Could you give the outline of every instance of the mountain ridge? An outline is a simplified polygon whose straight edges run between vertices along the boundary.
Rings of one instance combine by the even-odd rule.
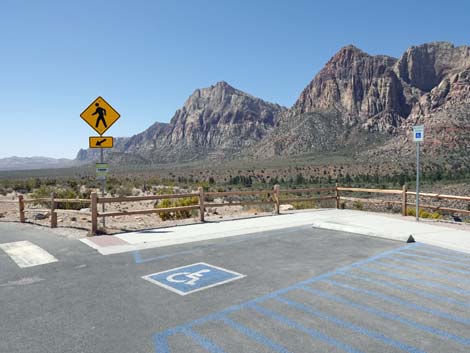
[[[401,158],[411,154],[409,130],[416,123],[424,123],[429,137],[429,154],[442,157],[446,154],[442,148],[447,146],[460,157],[462,149],[468,146],[468,134],[459,127],[470,123],[470,114],[467,106],[470,102],[470,46],[458,46],[445,42],[434,42],[410,47],[398,58],[385,55],[371,55],[352,45],[347,45],[334,54],[301,92],[291,109],[267,102],[239,90],[222,81],[209,87],[195,90],[168,123],[156,123],[142,133],[118,141],[115,151],[110,154],[111,159],[135,156],[139,163],[168,163],[210,160],[284,158],[305,153],[322,153],[343,150],[354,159],[365,161],[371,159],[380,160],[385,153],[394,153]],[[91,160],[92,153],[81,150],[77,160]],[[443,145],[439,140],[451,142]]]

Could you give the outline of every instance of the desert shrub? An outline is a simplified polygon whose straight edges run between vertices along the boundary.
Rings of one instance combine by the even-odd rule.
[[[273,207],[275,207],[271,204],[264,204],[266,205],[261,204],[259,205],[246,205],[242,206],[242,209],[247,212],[255,214],[260,213],[273,212]]]
[[[163,208],[180,207],[196,205],[198,204],[198,197],[186,197],[188,198],[176,199],[164,199],[159,202],[155,203],[155,208]],[[169,220],[186,219],[191,217],[194,210],[184,210],[180,211],[175,211],[159,212],[158,214],[161,220],[164,221]]]
[[[300,201],[298,202],[293,202],[292,204],[293,208],[298,210],[303,209],[310,209],[317,208],[317,205],[315,201]]]
[[[359,201],[354,201],[352,207],[354,208],[352,209],[360,210],[364,210],[364,206],[363,202]]]
[[[420,218],[431,219],[442,219],[443,217],[440,213],[436,212],[428,212],[422,209],[419,209],[419,216]],[[416,216],[416,212],[415,208],[407,208],[407,215],[415,217]]]
[[[132,196],[133,194],[133,188],[129,185],[121,185],[117,187],[114,187],[112,190],[108,189],[109,193],[110,192],[118,197],[125,197]]]
[[[53,188],[50,186],[42,185],[41,187],[35,190],[29,196],[34,199],[50,199],[52,192],[55,192],[55,198],[62,199],[74,199],[79,198],[79,194],[75,189],[68,187],[60,188]],[[56,209],[62,209],[79,210],[82,208],[88,207],[90,205],[88,203],[76,202],[56,202]],[[39,201],[34,204],[36,205],[40,205],[44,207],[50,207],[50,201]]]

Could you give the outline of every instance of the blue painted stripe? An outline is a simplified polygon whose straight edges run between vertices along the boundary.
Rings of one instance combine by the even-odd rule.
[[[197,333],[193,330],[189,328],[185,328],[180,331],[195,340],[197,343],[211,353],[225,353],[225,351],[217,345],[205,337]]]
[[[181,331],[181,329],[188,328],[205,323],[212,320],[217,320],[221,319],[221,316],[247,308],[250,304],[261,303],[264,301],[289,292],[295,289],[300,289],[302,286],[314,283],[323,279],[328,278],[337,274],[349,271],[355,268],[359,268],[363,266],[374,262],[378,260],[392,256],[401,250],[420,246],[420,243],[410,243],[398,248],[387,251],[354,263],[309,279],[283,289],[278,290],[263,296],[253,299],[250,301],[243,304],[231,306],[217,313],[212,313],[201,318],[193,321],[186,324],[165,330],[161,334],[169,336]]]
[[[462,302],[448,297],[444,297],[431,293],[425,291],[421,289],[418,289],[402,286],[398,284],[385,281],[376,280],[369,277],[362,276],[349,273],[345,273],[344,276],[346,276],[360,280],[398,290],[405,292],[411,293],[433,300],[439,301],[450,304],[470,308],[470,303]]]
[[[221,320],[226,324],[235,329],[241,333],[249,337],[255,341],[263,345],[268,347],[276,352],[283,353],[292,353],[284,347],[261,334],[227,317],[222,317]]]
[[[167,332],[163,332],[155,335],[154,336],[155,353],[170,353],[170,351],[168,343],[168,336],[169,336]]]
[[[377,291],[360,288],[354,286],[339,282],[335,280],[326,279],[325,282],[332,284],[336,286],[356,292],[364,294],[378,298],[382,300],[407,307],[416,310],[424,312],[442,318],[468,325],[470,324],[470,320],[468,319],[457,316],[438,310],[433,309],[420,305],[415,304],[411,302],[406,301],[397,297],[387,295]]]
[[[265,308],[256,304],[251,304],[250,308],[270,318],[278,321],[288,326],[303,332],[315,339],[320,340],[335,347],[350,353],[357,353],[362,352],[353,347],[346,344],[337,340],[318,331],[314,329],[306,327],[303,325],[273,311]]]
[[[137,251],[133,251],[132,253],[135,263],[138,264],[142,263],[142,259],[140,251],[136,250]]]
[[[278,297],[277,300],[282,303],[292,306],[299,310],[309,314],[334,323],[339,326],[348,329],[375,339],[385,344],[402,350],[407,352],[414,353],[426,353],[419,349],[401,342],[395,340],[385,336],[379,332],[373,331],[338,318],[334,316],[325,313],[319,310],[314,308],[310,305],[305,305],[289,299],[282,297]]]
[[[355,268],[361,267],[368,264],[376,262],[377,260],[389,257],[405,249],[412,248],[419,246],[420,243],[411,243],[401,247],[387,251],[379,254],[357,262],[340,268],[336,270],[329,272],[323,274],[301,282],[291,287],[286,288],[285,290],[281,290],[274,292],[270,295],[265,296],[266,299],[277,295],[283,294],[287,291],[297,288],[301,286],[311,284],[322,280],[343,272],[349,271]]]
[[[440,265],[428,264],[424,264],[421,262],[407,259],[405,263],[401,262],[401,265],[390,264],[387,262],[383,262],[377,263],[381,265],[385,265],[388,267],[412,272],[420,274],[427,274],[433,277],[440,277],[452,279],[459,282],[470,282],[470,280],[463,278],[450,275],[446,274],[442,274],[440,275],[434,272],[428,271],[424,269],[418,269],[407,267],[406,266],[407,263],[418,264],[416,265],[424,266],[427,268],[434,268],[437,270],[445,270],[457,273],[461,273],[467,276],[470,275],[470,271],[467,271],[455,269],[451,269]]]
[[[432,288],[436,288],[450,292],[454,292],[465,296],[469,296],[469,291],[464,290],[457,288],[451,287],[431,281],[425,280],[421,280],[411,277],[388,272],[370,268],[364,266],[361,270],[381,275],[387,276],[391,278],[402,280],[425,286]]]
[[[470,267],[470,264],[463,263],[454,261],[440,259],[435,257],[420,255],[413,253],[409,253],[404,251],[400,251],[399,253],[398,251],[398,255],[403,256],[408,256],[425,259],[425,260],[429,260],[438,262],[451,265],[455,265],[465,267]]]
[[[400,315],[389,313],[373,307],[357,303],[341,297],[308,287],[304,286],[302,289],[313,294],[327,299],[342,304],[367,312],[382,318],[399,322],[420,330],[439,336],[445,339],[452,340],[463,345],[470,345],[470,340],[436,328],[428,326],[400,316]]]
[[[426,248],[422,247],[418,249],[414,249],[413,253],[419,253],[417,254],[423,253],[433,255],[441,256],[447,258],[456,259],[470,263],[470,254],[466,254],[462,252],[453,252],[455,253],[449,252],[435,251],[429,250]]]

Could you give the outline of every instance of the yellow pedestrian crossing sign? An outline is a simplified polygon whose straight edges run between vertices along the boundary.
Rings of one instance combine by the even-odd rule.
[[[97,137],[89,137],[89,148],[113,148],[113,137],[107,136],[101,136]]]
[[[110,105],[101,97],[98,97],[80,114],[81,118],[87,122],[99,135],[103,135],[120,117],[120,114]]]

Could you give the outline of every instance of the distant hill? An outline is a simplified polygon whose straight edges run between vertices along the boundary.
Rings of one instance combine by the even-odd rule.
[[[344,152],[352,162],[387,162],[408,161],[414,150],[410,131],[414,124],[425,124],[425,137],[423,152],[426,159],[454,170],[470,166],[470,50],[470,46],[456,47],[450,43],[436,42],[411,47],[399,58],[382,55],[370,55],[351,45],[342,48],[332,57],[301,93],[295,104],[289,109],[267,102],[236,89],[225,82],[220,82],[213,86],[196,90],[175,114],[169,124],[157,123],[138,135],[119,139],[107,158],[119,162],[142,164],[165,163],[178,163],[192,161],[225,161],[231,159],[257,159],[288,158],[305,154],[322,156],[326,153]],[[92,161],[97,159],[97,151],[81,150],[77,156],[77,161]]]
[[[14,157],[2,158],[0,160],[0,171],[26,170],[41,169],[48,169],[63,168],[75,166],[82,164],[77,161],[69,159],[58,159],[43,157],[20,157],[12,156]]]

